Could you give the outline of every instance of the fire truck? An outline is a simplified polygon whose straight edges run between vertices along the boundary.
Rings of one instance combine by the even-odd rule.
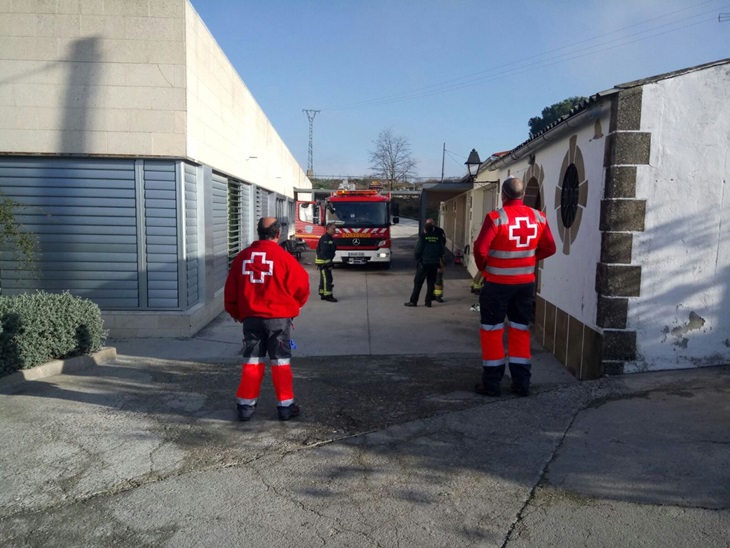
[[[390,194],[381,194],[376,190],[336,190],[323,199],[316,199],[312,201],[296,201],[295,237],[304,241],[311,249],[315,249],[319,239],[325,232],[325,225],[333,221],[336,226],[334,237],[337,247],[334,262],[342,264],[376,264],[389,269],[391,261],[391,239],[390,226],[399,222],[398,203],[392,203]]]

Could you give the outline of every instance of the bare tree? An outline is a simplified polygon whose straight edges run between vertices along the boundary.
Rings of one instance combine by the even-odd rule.
[[[369,151],[370,159],[370,168],[374,177],[386,182],[389,190],[393,190],[394,184],[401,182],[405,183],[416,175],[416,162],[411,155],[410,144],[406,138],[394,135],[391,128],[380,132],[377,139],[373,141],[376,150]]]

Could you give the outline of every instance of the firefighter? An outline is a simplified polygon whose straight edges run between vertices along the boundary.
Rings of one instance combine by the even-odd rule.
[[[338,301],[333,295],[333,282],[332,271],[334,267],[333,261],[335,256],[336,248],[336,244],[333,236],[336,226],[334,222],[329,222],[325,228],[325,234],[319,239],[316,251],[315,263],[320,272],[319,291],[321,300],[332,302]]]
[[[442,255],[438,268],[434,287],[433,300],[442,303],[443,301],[443,281],[445,269],[445,261]],[[425,226],[431,225],[435,228],[433,232],[435,236],[439,237],[445,249],[446,242],[446,238],[444,230],[436,225],[432,217],[425,220]]]
[[[519,178],[511,177],[503,182],[501,193],[502,208],[491,212],[486,216],[478,237],[473,246],[476,266],[483,273],[485,280],[479,297],[481,322],[480,336],[482,356],[482,383],[475,386],[475,392],[488,396],[499,396],[501,392],[501,380],[504,374],[506,361],[503,337],[505,315],[508,320],[508,360],[512,384],[512,392],[520,396],[528,396],[531,374],[530,336],[529,325],[532,319],[535,294],[535,267],[537,262],[554,254],[556,250],[555,242],[544,213],[523,205],[525,185]]]
[[[294,399],[292,371],[290,366],[291,352],[291,329],[293,320],[307,301],[310,293],[308,273],[294,257],[277,244],[282,226],[273,216],[259,219],[257,230],[260,239],[240,252],[233,261],[224,288],[224,309],[238,322],[242,322],[244,342],[242,374],[236,396],[239,421],[249,421],[255,410],[264,373],[266,354],[270,357],[272,378],[278,402],[277,407],[280,421],[299,416],[299,408]]]

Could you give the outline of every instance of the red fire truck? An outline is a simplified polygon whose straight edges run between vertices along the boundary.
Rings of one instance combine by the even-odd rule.
[[[325,225],[333,221],[337,227],[333,237],[338,245],[334,262],[342,264],[377,264],[389,269],[391,260],[391,241],[390,226],[399,222],[398,205],[391,202],[391,194],[380,194],[375,190],[336,190],[324,199],[309,201],[297,201],[296,206],[295,237],[303,240],[310,248],[315,249],[319,239],[325,233]]]

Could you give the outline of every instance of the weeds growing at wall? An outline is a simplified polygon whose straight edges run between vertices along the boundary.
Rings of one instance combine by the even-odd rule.
[[[6,196],[0,191],[0,257],[4,260],[14,260],[17,264],[17,269],[27,272],[31,278],[36,276],[36,257],[38,250],[38,240],[35,234],[24,231],[22,226],[16,219],[16,214],[18,210],[23,208],[24,206]],[[2,270],[0,270],[0,282],[2,279]]]

